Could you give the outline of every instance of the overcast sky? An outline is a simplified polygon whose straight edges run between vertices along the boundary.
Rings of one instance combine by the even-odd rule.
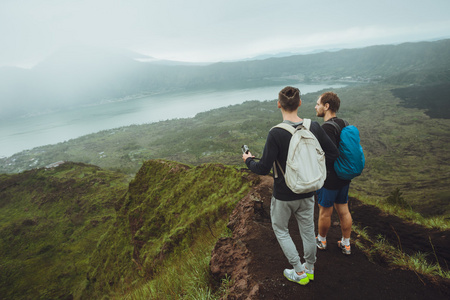
[[[74,45],[85,45],[124,48],[157,58],[184,61],[217,61],[247,58],[262,54],[284,52],[304,52],[316,49],[348,48],[450,37],[450,0],[374,0],[370,1],[354,0],[310,0],[115,0],[0,0],[0,66],[8,65],[31,66],[62,47]]]

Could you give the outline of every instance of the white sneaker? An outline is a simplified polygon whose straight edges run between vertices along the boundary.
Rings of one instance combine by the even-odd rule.
[[[283,273],[285,277],[289,280],[293,282],[295,282],[301,285],[305,285],[309,283],[310,280],[309,279],[306,273],[306,272],[301,275],[298,275],[296,271],[293,269],[285,269]]]
[[[314,269],[312,270],[307,269],[306,267],[306,263],[303,264],[303,265],[305,269],[305,272],[310,281],[313,281],[314,279]]]

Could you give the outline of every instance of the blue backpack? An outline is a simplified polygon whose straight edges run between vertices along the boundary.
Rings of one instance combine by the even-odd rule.
[[[365,165],[365,158],[362,146],[360,144],[360,137],[359,130],[353,125],[349,125],[347,121],[344,120],[345,124],[344,128],[332,120],[324,122],[334,126],[340,136],[340,140],[338,148],[340,152],[338,159],[334,162],[334,168],[339,178],[346,180],[350,180],[361,174]]]

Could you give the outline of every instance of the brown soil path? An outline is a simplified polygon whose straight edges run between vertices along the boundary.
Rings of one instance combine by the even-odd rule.
[[[318,251],[315,269],[315,280],[304,287],[286,280],[283,275],[283,270],[291,267],[284,256],[272,230],[269,215],[273,178],[261,175],[261,182],[252,192],[240,201],[230,218],[229,228],[233,231],[233,237],[220,239],[212,253],[211,270],[214,276],[222,277],[226,274],[230,275],[234,282],[226,299],[382,299],[450,299],[450,280],[434,279],[405,270],[390,267],[382,261],[371,262],[361,250],[352,244],[352,255],[344,256],[335,244],[341,235],[339,226],[332,226],[328,235],[329,247],[326,251]],[[437,255],[442,267],[449,264],[449,232],[432,231],[419,226],[408,224],[398,218],[382,214],[377,208],[365,205],[356,199],[351,199],[350,206],[354,222],[363,227],[372,235],[383,234],[390,243],[394,245],[400,241],[402,249],[406,252],[420,251],[433,253],[429,238],[430,236]],[[301,254],[302,245],[295,220],[291,217],[290,228],[291,234]],[[337,221],[335,213],[332,221]],[[358,238],[353,234],[352,241]]]

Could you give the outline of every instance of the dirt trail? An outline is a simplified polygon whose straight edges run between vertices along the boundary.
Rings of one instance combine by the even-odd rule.
[[[344,256],[335,244],[340,237],[340,226],[333,225],[328,236],[329,246],[326,251],[318,251],[315,269],[315,280],[304,286],[290,282],[282,275],[284,268],[291,268],[280,248],[271,227],[269,213],[273,181],[271,177],[261,175],[261,182],[245,198],[240,201],[230,218],[229,226],[233,232],[233,237],[220,239],[214,249],[211,261],[211,272],[218,277],[222,277],[226,274],[231,275],[234,283],[229,292],[227,299],[308,299],[320,298],[331,299],[450,299],[450,280],[437,280],[405,270],[390,267],[381,260],[376,262],[369,261],[365,254],[353,244],[351,256]],[[408,253],[419,251],[431,253],[430,258],[434,257],[429,237],[431,238],[435,252],[442,266],[449,266],[449,232],[437,232],[415,225],[404,223],[401,219],[383,214],[377,208],[365,205],[356,199],[350,199],[350,207],[354,221],[374,236],[381,232],[392,245],[400,243],[403,250]],[[300,253],[302,253],[302,245],[296,222],[292,217],[289,225],[291,233]],[[337,215],[333,214],[333,222],[337,222]],[[352,233],[352,241],[358,238]],[[317,208],[315,212],[317,222]]]

